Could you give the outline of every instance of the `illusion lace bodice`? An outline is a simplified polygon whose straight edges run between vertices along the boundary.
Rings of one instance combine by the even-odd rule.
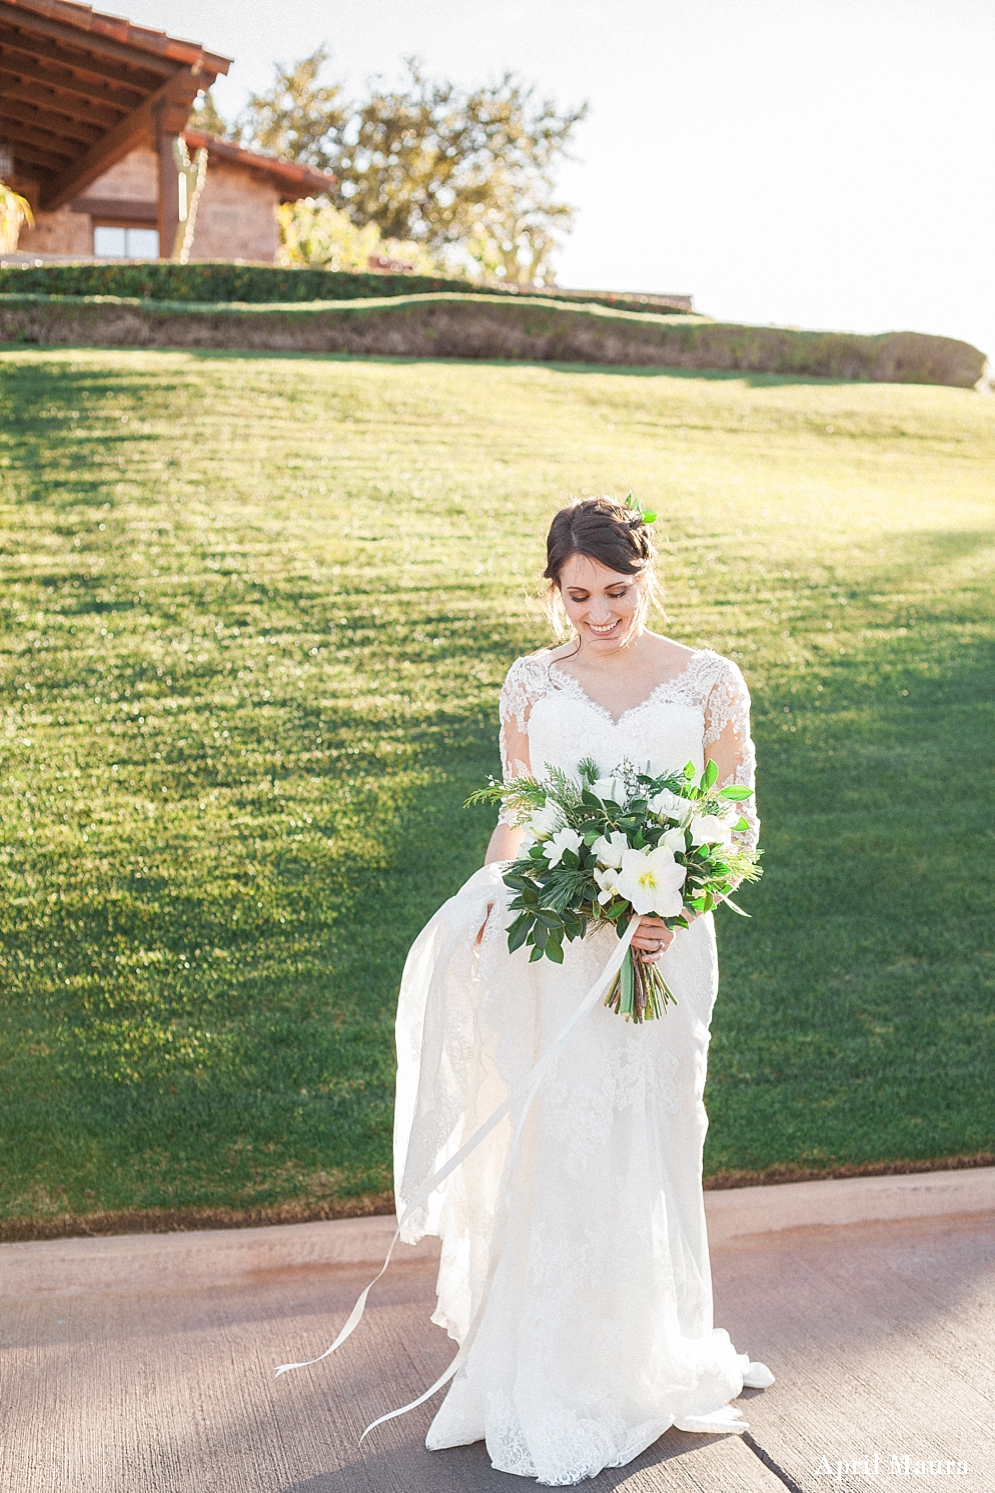
[[[510,668],[500,698],[502,764],[506,781],[525,772],[541,778],[553,766],[574,775],[581,760],[591,756],[606,775],[625,760],[656,775],[669,771],[680,773],[690,760],[700,774],[707,760],[717,762],[719,785],[754,786],[755,758],[749,727],[750,697],[743,675],[735,664],[710,650],[696,650],[682,672],[660,682],[643,701],[616,718],[604,707],[591,699],[578,679],[557,664],[550,649],[517,660]],[[742,837],[755,846],[759,824],[751,804],[744,813],[751,827]]]

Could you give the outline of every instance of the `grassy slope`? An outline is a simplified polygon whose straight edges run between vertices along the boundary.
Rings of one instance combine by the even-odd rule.
[[[632,488],[661,512],[673,635],[737,656],[754,690],[767,856],[765,881],[743,893],[755,920],[720,919],[723,978],[712,1052],[708,1170],[969,1154],[995,1141],[990,875],[994,834],[985,811],[992,751],[994,404],[967,391],[710,376],[216,354],[60,351],[6,353],[2,360],[0,939],[4,989],[1,1218],[134,1208],[314,1206],[388,1188],[392,1003],[404,950],[424,919],[477,863],[490,825],[461,801],[495,766],[495,693],[509,660],[545,638],[529,599],[547,517],[568,493]]]

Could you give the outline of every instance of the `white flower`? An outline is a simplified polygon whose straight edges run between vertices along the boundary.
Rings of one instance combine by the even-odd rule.
[[[690,801],[666,788],[650,799],[648,806],[650,812],[661,819],[667,818],[676,820],[680,823],[685,823],[692,809],[692,805]]]
[[[527,826],[534,838],[541,840],[547,838],[563,825],[563,816],[559,806],[552,799],[548,799],[543,807],[532,814],[529,819]]]
[[[593,851],[600,863],[604,866],[617,869],[621,864],[622,855],[629,846],[626,835],[619,831],[614,831],[608,838],[601,836],[594,843],[592,847]]]
[[[731,842],[732,832],[730,825],[716,814],[695,815],[690,824],[692,843],[696,845],[717,844],[725,846]]]
[[[631,903],[636,913],[643,915],[651,913],[666,917],[680,915],[683,905],[681,890],[686,877],[686,867],[677,864],[672,851],[663,845],[649,852],[629,848],[624,854],[617,884],[618,893]]]
[[[661,836],[659,844],[666,847],[674,853],[684,853],[686,849],[686,831],[682,828],[674,828],[667,831]]]
[[[622,807],[626,805],[628,797],[624,782],[621,778],[615,777],[599,778],[590,785],[590,792],[603,803],[608,799]]]
[[[617,889],[618,868],[609,866],[605,869],[595,869],[594,876],[601,889],[598,896],[598,900],[603,906],[614,899]]]
[[[574,830],[568,826],[564,826],[551,836],[544,844],[543,853],[551,868],[559,864],[565,851],[578,852],[582,844],[581,836]]]

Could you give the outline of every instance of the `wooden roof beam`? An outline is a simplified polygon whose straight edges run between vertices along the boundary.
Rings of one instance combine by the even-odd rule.
[[[5,121],[3,136],[13,146],[16,157],[18,144],[22,141],[50,148],[61,154],[64,146],[67,159],[73,159],[99,139],[102,132],[98,127],[59,122],[59,127],[49,127],[44,120],[27,116],[22,108],[12,107],[6,95],[0,93],[0,118]]]
[[[32,165],[40,167],[46,175],[54,177],[66,170],[66,157],[25,142],[16,147],[17,171],[18,178],[23,174],[31,176],[30,172],[22,173],[21,165]],[[42,195],[44,194],[44,183],[39,183]]]
[[[45,115],[97,126],[103,129],[114,127],[129,110],[121,106],[95,105],[82,96],[74,96],[59,89],[38,85],[33,88],[24,84],[19,74],[9,71],[0,60],[0,94],[5,99],[42,111]]]
[[[60,46],[45,39],[32,37],[20,29],[12,29],[3,17],[3,7],[0,3],[0,46],[29,58],[37,58],[65,69],[99,87],[109,82],[122,85],[141,95],[160,87],[165,77],[172,76],[178,69],[140,67],[124,65],[116,61],[106,60],[81,49]]]
[[[22,129],[39,131],[56,142],[65,141],[76,155],[96,142],[103,131],[98,127],[70,120],[19,104],[4,93],[0,92],[0,114],[9,122],[1,133],[7,141],[15,145]]]
[[[190,69],[175,75],[159,90],[99,140],[83,155],[42,190],[40,204],[43,210],[54,210],[70,199],[81,195],[90,184],[139,144],[152,142],[156,137],[156,111],[161,118],[160,131],[177,135],[182,133],[197,92],[206,85],[203,75]]]
[[[139,88],[112,83],[96,78],[89,81],[76,75],[68,68],[59,66],[57,70],[52,65],[8,46],[0,38],[0,68],[11,76],[28,81],[95,105],[127,112],[141,103],[146,94]]]

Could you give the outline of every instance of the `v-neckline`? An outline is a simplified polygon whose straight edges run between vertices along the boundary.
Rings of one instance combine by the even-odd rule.
[[[572,688],[572,692],[578,696],[596,712],[601,715],[614,726],[620,725],[627,717],[640,711],[651,705],[666,687],[675,683],[686,675],[703,650],[693,650],[690,658],[679,672],[660,681],[643,700],[632,706],[627,708],[616,718],[610,710],[592,697],[582,683],[573,675],[561,668],[558,661],[551,659],[548,665],[549,670],[554,672]]]

